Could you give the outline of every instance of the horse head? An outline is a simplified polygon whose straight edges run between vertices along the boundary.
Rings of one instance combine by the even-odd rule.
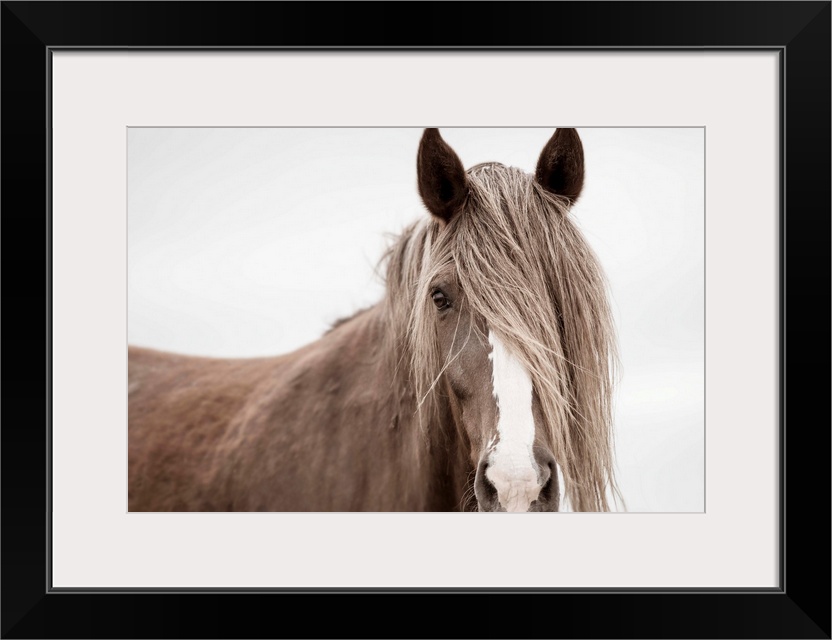
[[[581,193],[584,176],[583,146],[575,129],[558,129],[541,152],[534,176],[493,162],[467,169],[436,129],[426,129],[419,145],[417,165],[418,190],[430,216],[416,229],[410,242],[412,299],[407,315],[411,370],[422,412],[430,418],[443,401],[449,409],[458,440],[465,443],[472,473],[473,492],[479,511],[558,511],[563,492],[579,510],[606,510],[605,491],[611,482],[609,382],[613,336],[602,274],[592,253],[569,218],[569,209]]]

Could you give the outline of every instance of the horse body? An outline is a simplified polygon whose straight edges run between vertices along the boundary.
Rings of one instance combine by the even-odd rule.
[[[191,357],[131,347],[129,351],[129,511],[441,511],[459,509],[465,479],[453,476],[469,473],[450,457],[461,458],[455,432],[437,433],[442,445],[431,447],[422,432],[397,411],[397,403],[377,391],[389,388],[393,374],[383,350],[385,326],[382,309],[375,307],[341,323],[319,341],[279,357],[228,360]]]
[[[424,132],[417,156],[418,189],[430,215],[405,230],[386,255],[386,295],[378,304],[338,324],[319,340],[292,353],[272,358],[224,360],[183,356],[130,347],[129,356],[129,511],[558,511],[564,496],[579,511],[608,511],[607,493],[618,496],[613,477],[611,394],[614,340],[603,275],[593,254],[568,215],[583,186],[583,148],[574,129],[558,129],[542,151],[534,176],[493,162],[467,170],[434,128]]]

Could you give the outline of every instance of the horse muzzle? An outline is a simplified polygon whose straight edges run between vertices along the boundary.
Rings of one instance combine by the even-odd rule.
[[[559,490],[555,459],[550,453],[536,453],[534,464],[526,467],[504,464],[500,465],[492,464],[486,456],[479,461],[474,483],[474,489],[480,511],[531,512],[550,511],[558,511],[559,503]]]

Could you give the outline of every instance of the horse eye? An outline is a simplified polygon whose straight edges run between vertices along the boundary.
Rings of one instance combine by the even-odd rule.
[[[446,309],[450,306],[450,302],[443,292],[439,290],[432,292],[432,299],[438,310],[442,310]]]

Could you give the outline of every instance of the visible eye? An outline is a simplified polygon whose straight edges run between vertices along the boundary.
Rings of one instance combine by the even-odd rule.
[[[450,300],[446,296],[441,290],[435,290],[431,296],[434,303],[438,310],[444,310],[450,307]]]

